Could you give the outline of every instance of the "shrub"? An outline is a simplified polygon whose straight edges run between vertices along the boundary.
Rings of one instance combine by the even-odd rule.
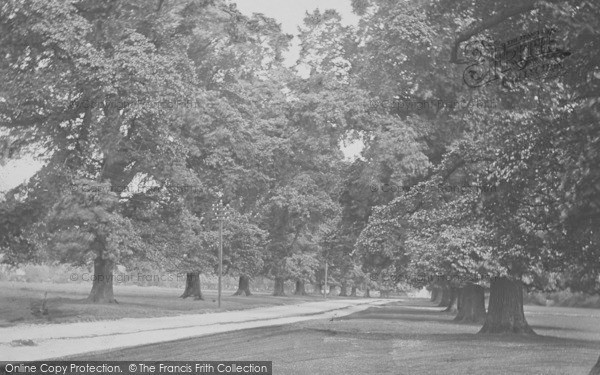
[[[549,293],[533,292],[524,294],[524,303],[532,305],[549,306],[571,307],[594,308],[600,308],[600,295],[591,295],[579,292],[572,292],[570,289]]]

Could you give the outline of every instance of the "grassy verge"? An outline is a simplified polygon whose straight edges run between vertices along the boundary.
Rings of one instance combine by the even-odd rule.
[[[204,313],[220,311],[217,307],[217,292],[213,290],[204,291],[204,301],[177,298],[183,293],[180,289],[157,287],[146,287],[115,285],[114,290],[118,304],[89,304],[86,300],[91,285],[81,284],[23,283],[15,282],[0,282],[0,328],[22,324],[42,324],[105,320],[111,320],[123,318],[140,318]],[[223,294],[221,311],[239,310],[259,307],[300,303],[306,301],[323,300],[318,296],[298,296],[276,297],[261,292],[251,296],[232,296],[235,290],[225,290]],[[41,315],[37,313],[46,292],[48,292],[46,301],[47,315]]]

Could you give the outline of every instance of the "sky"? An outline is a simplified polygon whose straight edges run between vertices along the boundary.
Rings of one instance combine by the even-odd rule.
[[[255,13],[262,13],[266,16],[276,19],[281,25],[285,33],[294,35],[290,51],[285,55],[286,65],[291,66],[295,64],[299,56],[298,26],[302,24],[306,13],[318,8],[322,12],[328,9],[335,9],[341,16],[343,25],[357,25],[358,17],[352,13],[350,0],[238,0],[230,2],[235,2],[241,12],[249,16]],[[28,180],[43,164],[30,157],[25,157],[17,160],[10,160],[4,165],[0,165],[0,194]],[[342,148],[346,155],[356,155],[361,146],[357,144]]]
[[[299,56],[299,42],[297,36],[298,32],[298,28],[303,22],[306,12],[311,12],[317,8],[322,12],[328,9],[334,9],[342,16],[342,24],[347,25],[356,25],[358,22],[358,17],[352,13],[351,0],[231,0],[236,3],[240,11],[250,17],[254,13],[262,13],[267,16],[275,19],[281,24],[283,32],[294,35],[294,39],[289,52],[286,56],[286,64],[289,66],[294,65]]]

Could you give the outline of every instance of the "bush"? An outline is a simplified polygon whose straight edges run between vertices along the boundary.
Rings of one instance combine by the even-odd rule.
[[[587,308],[600,308],[600,295],[591,295],[579,292],[572,292],[570,289],[549,293],[533,292],[524,294],[524,304],[547,306],[574,307]]]
[[[545,294],[540,292],[530,292],[532,293],[528,293],[524,294],[524,304],[533,305],[543,306],[547,306],[548,304],[547,298]]]

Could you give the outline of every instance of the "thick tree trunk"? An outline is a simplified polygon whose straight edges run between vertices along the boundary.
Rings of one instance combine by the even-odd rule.
[[[335,293],[336,288],[335,284],[334,286],[329,286],[328,291],[328,295],[333,295],[331,294]]]
[[[245,275],[241,275],[239,278],[239,283],[238,290],[232,295],[236,296],[240,296],[243,294],[247,295],[245,296],[249,296],[251,295],[250,288],[250,277]]]
[[[355,286],[354,285],[351,289],[351,291],[350,296],[352,297],[356,297],[357,295],[357,287]]]
[[[449,290],[449,302],[444,312],[456,312],[457,310],[458,301],[459,289],[456,287],[450,287]]]
[[[87,299],[89,302],[98,303],[117,303],[114,297],[113,288],[113,270],[114,264],[110,260],[102,259],[99,255],[94,261],[94,275],[92,288]]]
[[[342,297],[346,297],[348,296],[347,292],[347,288],[346,284],[342,284],[340,290],[340,294],[338,295]]]
[[[305,288],[305,282],[300,280],[297,280],[296,282],[294,295],[307,295]]]
[[[507,333],[530,334],[535,334],[525,319],[523,307],[523,289],[521,283],[505,277],[492,278],[491,284],[489,304],[485,322],[479,333]]]
[[[600,356],[597,362],[593,368],[591,370],[589,374],[590,375],[600,375]]]
[[[184,299],[190,297],[194,297],[195,300],[204,300],[201,290],[200,279],[200,272],[188,272],[186,275],[186,285],[183,294],[179,297]]]
[[[451,301],[451,291],[448,284],[445,281],[441,286],[441,296],[440,301],[438,305],[440,307],[447,307]]]
[[[437,285],[433,285],[431,291],[431,296],[430,301],[432,302],[436,302],[440,296],[440,289]]]
[[[285,296],[284,283],[284,279],[282,278],[276,277],[274,281],[274,291],[273,295],[276,296]]]
[[[365,298],[369,298],[371,297],[370,294],[370,289],[368,288],[367,287],[364,295]]]
[[[454,320],[458,322],[473,323],[483,323],[486,317],[484,288],[475,284],[468,284],[459,290],[457,306],[458,306],[458,313]]]

